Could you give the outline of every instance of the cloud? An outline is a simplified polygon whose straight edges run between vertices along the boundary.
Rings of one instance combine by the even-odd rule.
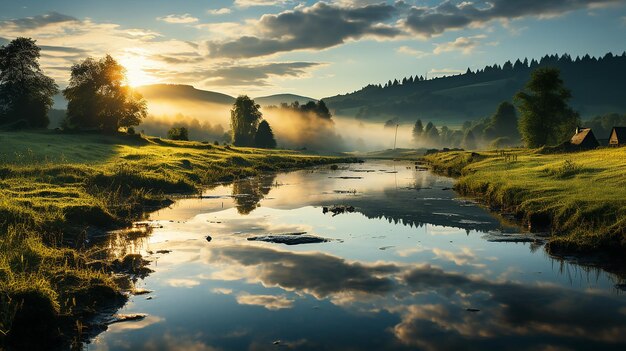
[[[233,11],[229,8],[221,8],[219,9],[212,9],[207,11],[208,14],[215,15],[220,15],[229,14]]]
[[[237,295],[236,299],[239,304],[246,305],[253,305],[260,306],[264,307],[269,310],[275,310],[291,308],[293,305],[294,300],[288,298],[284,296],[264,295],[254,295],[243,292]]]
[[[620,2],[620,0],[553,0],[549,1],[543,0],[514,1],[506,0],[493,0],[489,2],[483,1],[476,3],[466,1],[458,3],[447,0],[434,7],[421,7],[415,6],[410,9],[407,17],[403,22],[406,27],[414,33],[426,37],[430,37],[454,29],[460,29],[470,26],[481,25],[493,20],[508,20],[530,16],[543,17],[553,17],[577,10]]]
[[[180,278],[182,279],[171,279],[167,280],[167,284],[173,287],[177,287],[190,288],[200,285],[200,283],[198,280],[190,279],[186,279]]]
[[[157,21],[158,20],[173,24],[186,24],[198,22],[198,18],[194,17],[189,14],[175,15],[177,14],[172,14],[162,17],[157,17]]]
[[[471,54],[480,44],[481,42],[480,40],[487,37],[484,35],[475,35],[477,36],[465,37],[457,37],[454,41],[435,44],[436,46],[433,52],[438,55],[445,52],[461,51],[465,55]]]
[[[211,57],[244,58],[256,57],[297,50],[314,49],[323,49],[342,44],[349,40],[356,40],[364,37],[387,38],[392,38],[401,34],[400,30],[383,22],[388,21],[394,17],[396,10],[393,6],[385,4],[370,5],[359,7],[341,7],[319,2],[310,7],[301,7],[294,10],[273,14],[264,15],[257,21],[251,24],[259,35],[245,35],[230,41],[208,41],[207,45]]]
[[[415,49],[412,48],[408,46],[402,46],[396,49],[397,54],[398,53],[416,57],[417,58],[421,58],[430,55],[430,53],[428,52],[422,51]]]
[[[283,5],[291,1],[287,0],[235,0],[234,5],[238,7],[245,8],[255,6],[276,6]]]
[[[19,31],[36,29],[45,27],[51,25],[66,23],[79,22],[76,18],[55,12],[48,12],[48,13],[41,15],[17,19],[7,20],[0,22],[0,27],[7,28],[12,31]]]
[[[298,290],[314,296],[319,299],[336,294],[359,294],[378,295],[390,292],[395,288],[395,280],[386,275],[399,271],[397,266],[389,264],[367,264],[356,262],[349,262],[342,258],[320,253],[297,253],[256,246],[227,246],[214,249],[211,253],[210,262],[217,264],[222,263],[235,264],[241,274],[248,278],[261,280],[265,286],[278,286],[287,290]]]
[[[156,68],[147,70],[149,73],[165,81],[188,82],[195,81],[210,86],[245,86],[249,85],[264,86],[269,85],[270,78],[297,78],[306,76],[309,70],[318,67],[323,64],[312,62],[270,62],[268,63],[231,65],[221,64],[215,64],[209,67],[200,69],[185,71]],[[175,56],[157,55],[152,58],[171,63],[193,62],[205,60],[203,57],[187,56],[177,57]]]

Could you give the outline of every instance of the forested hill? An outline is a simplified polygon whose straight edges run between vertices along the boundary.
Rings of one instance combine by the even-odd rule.
[[[626,81],[626,53],[617,56],[610,53],[600,58],[586,56],[573,59],[568,55],[548,55],[539,60],[507,62],[502,65],[495,64],[476,71],[467,70],[465,74],[430,79],[426,80],[422,77],[410,77],[399,80],[390,81],[384,85],[369,85],[353,93],[323,99],[336,115],[354,116],[360,119],[374,121],[384,121],[395,118],[406,121],[414,122],[416,118],[451,123],[458,123],[487,116],[493,113],[501,102],[506,100],[510,101],[515,93],[523,88],[533,70],[539,67],[555,67],[561,69],[561,76],[567,86],[572,92],[571,104],[581,115],[584,119],[601,114],[626,111],[626,94],[624,88]]]

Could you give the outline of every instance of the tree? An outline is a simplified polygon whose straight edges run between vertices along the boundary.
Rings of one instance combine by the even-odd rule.
[[[88,129],[96,129],[107,132],[116,132],[121,127],[127,127],[139,125],[141,120],[147,116],[147,108],[145,99],[137,92],[133,90],[126,84],[125,69],[109,55],[99,60],[88,58],[82,62],[72,66],[70,83],[63,93],[68,102],[66,125],[71,128]]]
[[[272,130],[269,124],[266,120],[262,120],[259,125],[255,135],[255,146],[261,148],[266,148],[271,149],[276,148],[277,144]]]
[[[413,141],[417,143],[424,132],[424,128],[421,119],[418,119],[415,124],[413,128],[412,133]]]
[[[13,40],[5,46],[0,47],[0,124],[23,122],[25,127],[36,128],[45,128],[49,125],[48,112],[53,104],[52,96],[58,92],[58,88],[53,79],[45,75],[39,65],[40,49],[33,39],[21,37]]]
[[[426,127],[423,134],[430,143],[438,143],[439,139],[439,132],[436,126],[431,122],[429,122]]]
[[[258,125],[262,117],[262,114],[259,110],[260,106],[247,96],[244,95],[237,98],[231,110],[231,127],[233,144],[237,146],[254,146],[254,141]]]
[[[323,100],[319,100],[316,107],[316,111],[317,115],[321,118],[327,119],[331,119],[333,117],[332,116],[324,101]]]
[[[518,92],[515,97],[521,115],[519,121],[519,131],[527,147],[537,147],[545,145],[556,144],[566,140],[571,134],[579,123],[579,116],[566,104],[571,97],[570,91],[565,87],[561,79],[559,70],[554,68],[539,68],[532,73],[530,81],[526,84],[525,91]]]
[[[474,133],[470,130],[468,130],[466,134],[464,136],[462,143],[463,148],[471,150],[476,149],[477,145],[476,144],[476,140],[474,136]]]
[[[485,135],[489,138],[508,137],[513,140],[519,137],[517,126],[518,124],[518,120],[515,108],[511,103],[505,101],[499,105],[495,114],[490,118],[489,123],[485,131]]]
[[[168,130],[168,139],[175,140],[189,140],[187,128],[183,127],[173,127]]]

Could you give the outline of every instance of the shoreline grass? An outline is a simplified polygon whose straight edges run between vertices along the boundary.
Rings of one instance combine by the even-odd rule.
[[[488,205],[501,211],[513,214],[533,231],[549,230],[552,235],[547,245],[548,252],[556,254],[573,253],[615,254],[622,255],[626,250],[626,148],[604,148],[573,153],[548,153],[543,149],[511,149],[503,151],[470,152],[466,151],[442,152],[426,156],[425,160],[430,164],[435,172],[458,178],[455,188],[463,195],[479,198]]]
[[[195,193],[211,183],[252,176],[265,172],[290,170],[322,164],[354,161],[350,159],[309,155],[289,150],[270,150],[211,145],[207,143],[164,140],[159,138],[124,135],[62,134],[51,131],[33,132],[0,132],[0,315],[0,345],[7,342],[20,342],[36,333],[42,337],[39,341],[53,339],[67,341],[68,333],[77,336],[84,332],[80,321],[93,315],[105,305],[119,306],[123,298],[119,284],[111,276],[111,265],[100,265],[84,246],[85,232],[92,228],[119,228],[139,219],[145,207],[160,207],[171,203],[167,195]]]

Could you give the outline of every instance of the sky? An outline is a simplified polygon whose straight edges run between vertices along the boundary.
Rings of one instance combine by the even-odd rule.
[[[626,49],[626,0],[497,0],[483,1],[411,0],[399,1],[353,0],[321,1],[263,0],[162,1],[156,0],[116,0],[100,1],[78,0],[0,0],[0,45],[20,36],[34,38],[42,49],[41,64],[46,74],[52,76],[62,88],[67,85],[71,66],[89,56],[99,58],[109,53],[126,67],[129,84],[133,86],[156,83],[190,84],[197,88],[237,95],[260,96],[281,93],[291,93],[317,98],[352,92],[371,83],[376,84],[415,75],[432,77],[457,73],[519,58],[538,58],[546,54],[561,54],[602,56],[608,52],[621,53]]]

